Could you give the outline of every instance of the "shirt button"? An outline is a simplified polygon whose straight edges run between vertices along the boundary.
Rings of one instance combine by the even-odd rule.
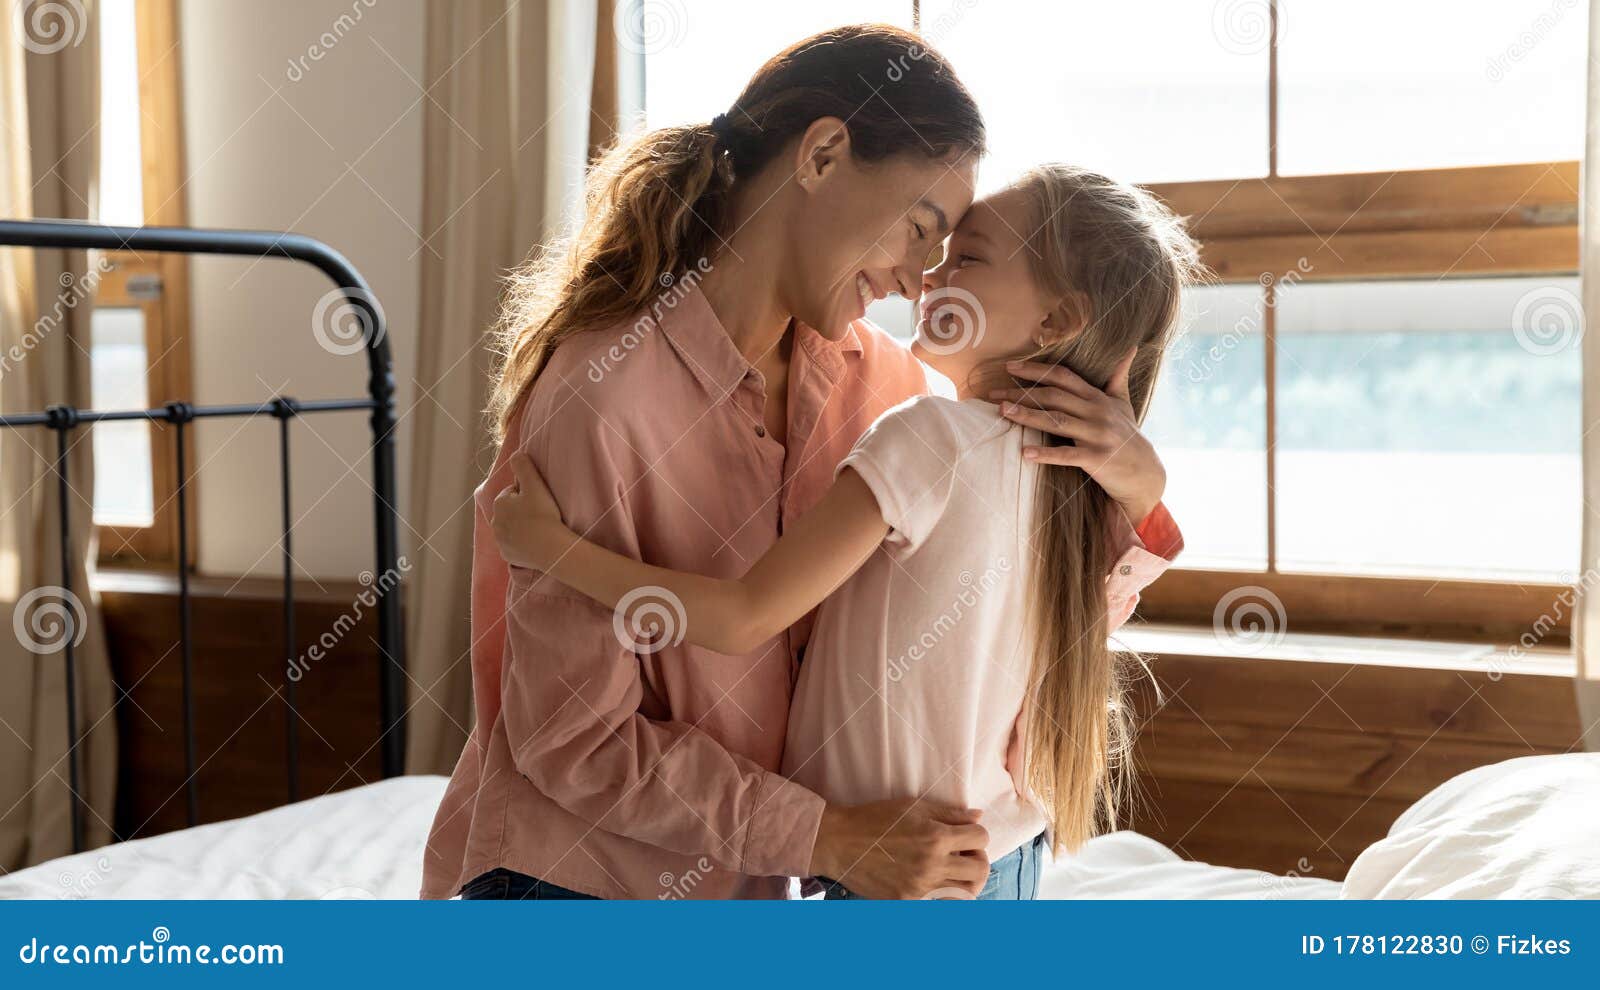
[[[755,434],[760,438],[765,438],[767,432],[763,426],[759,425],[755,427]]]
[[[1124,576],[1130,575],[1133,569],[1130,564],[1123,564],[1119,569],[1119,573]]]

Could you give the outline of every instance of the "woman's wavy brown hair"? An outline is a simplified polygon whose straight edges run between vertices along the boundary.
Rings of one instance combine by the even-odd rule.
[[[715,131],[709,123],[658,129],[615,147],[589,170],[584,219],[563,243],[536,250],[531,260],[512,275],[495,336],[500,363],[488,410],[496,440],[502,438],[511,412],[561,342],[576,332],[612,328],[648,307],[663,287],[713,259],[730,231],[734,204],[741,182],[763,171],[817,119],[833,116],[845,121],[854,158],[872,163],[903,154],[935,159],[983,151],[986,132],[975,102],[946,60],[907,31],[887,25],[853,25],[823,32],[786,48],[759,68]]]
[[[1081,468],[1055,466],[1039,470],[1033,538],[1032,659],[1024,770],[1030,790],[1041,802],[1051,823],[1055,848],[1075,849],[1099,830],[1114,828],[1128,792],[1132,728],[1124,695],[1127,670],[1138,658],[1114,651],[1108,643],[1106,576],[1113,564],[1108,539],[1119,507]],[[1130,401],[1140,422],[1147,412],[1163,357],[1179,325],[1181,290],[1204,277],[1196,246],[1179,218],[1147,192],[1075,166],[1047,165],[1030,170],[1013,188],[1025,195],[1031,215],[1028,260],[1036,284],[1084,320],[1083,332],[1040,348],[1030,359],[1069,368],[1098,388],[1104,388],[1119,361],[1135,350],[1129,381]]]

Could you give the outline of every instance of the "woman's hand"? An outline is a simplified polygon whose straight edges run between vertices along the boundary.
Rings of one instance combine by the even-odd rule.
[[[989,864],[985,850],[989,840],[988,831],[979,824],[980,810],[952,808],[919,799],[905,798],[847,807],[829,804],[824,812],[812,854],[811,873],[843,884],[854,893],[868,899],[975,898],[988,882]]]
[[[1142,523],[1164,496],[1166,472],[1150,441],[1142,434],[1129,399],[1129,373],[1136,351],[1130,351],[1114,370],[1104,392],[1066,368],[1034,362],[1009,362],[1007,372],[1040,384],[991,392],[990,399],[1001,402],[1002,413],[1008,420],[1074,441],[1072,446],[1024,447],[1024,456],[1041,464],[1070,465],[1081,468],[1120,505],[1135,527]]]
[[[548,571],[578,538],[562,522],[560,511],[551,492],[531,458],[523,451],[512,454],[510,462],[516,481],[495,498],[491,522],[498,547],[504,559],[512,565]]]

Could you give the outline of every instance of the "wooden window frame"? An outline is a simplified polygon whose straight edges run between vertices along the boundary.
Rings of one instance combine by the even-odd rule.
[[[1277,2],[1269,3],[1268,126],[1268,175],[1236,180],[1155,184],[1147,187],[1189,221],[1205,261],[1222,283],[1252,283],[1262,286],[1266,393],[1266,565],[1264,570],[1175,570],[1144,592],[1140,612],[1147,621],[1213,624],[1215,607],[1230,591],[1244,585],[1262,586],[1279,598],[1296,629],[1305,631],[1509,643],[1534,632],[1542,646],[1571,645],[1571,584],[1495,580],[1404,578],[1328,573],[1279,572],[1276,557],[1276,288],[1282,282],[1577,274],[1579,263],[1579,162],[1569,161],[1371,173],[1287,176],[1278,174],[1279,88]]]
[[[153,226],[183,226],[187,224],[181,102],[177,0],[136,0],[143,222]],[[138,307],[144,315],[148,399],[152,406],[192,395],[192,366],[188,333],[190,318],[189,264],[186,255],[108,252],[109,271],[101,278],[96,304],[103,307]],[[177,555],[176,493],[178,481],[171,426],[150,424],[154,518],[148,527],[98,525],[100,562],[132,566],[174,562]],[[196,543],[195,511],[190,512],[189,546],[192,565]],[[130,284],[160,287],[155,296],[130,291]],[[190,504],[194,506],[194,481],[188,484]]]

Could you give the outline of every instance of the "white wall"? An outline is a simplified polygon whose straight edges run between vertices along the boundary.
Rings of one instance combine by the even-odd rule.
[[[191,225],[293,230],[324,240],[346,255],[365,275],[384,307],[396,361],[398,411],[404,416],[418,394],[412,378],[420,253],[423,92],[423,3],[419,0],[183,0],[181,52],[189,178],[186,190]],[[320,273],[289,262],[198,259],[193,263],[192,347],[196,402],[246,402],[282,393],[301,399],[364,396],[367,369],[363,355],[334,356],[313,335],[313,312],[331,285]],[[196,427],[200,569],[213,574],[274,573],[280,568],[276,421],[213,420]],[[295,551],[303,571],[319,577],[351,577],[372,566],[372,496],[365,413],[307,416],[293,429],[293,497],[296,514]],[[406,492],[410,419],[399,429],[401,511]],[[415,546],[415,536],[401,523],[402,547]]]

